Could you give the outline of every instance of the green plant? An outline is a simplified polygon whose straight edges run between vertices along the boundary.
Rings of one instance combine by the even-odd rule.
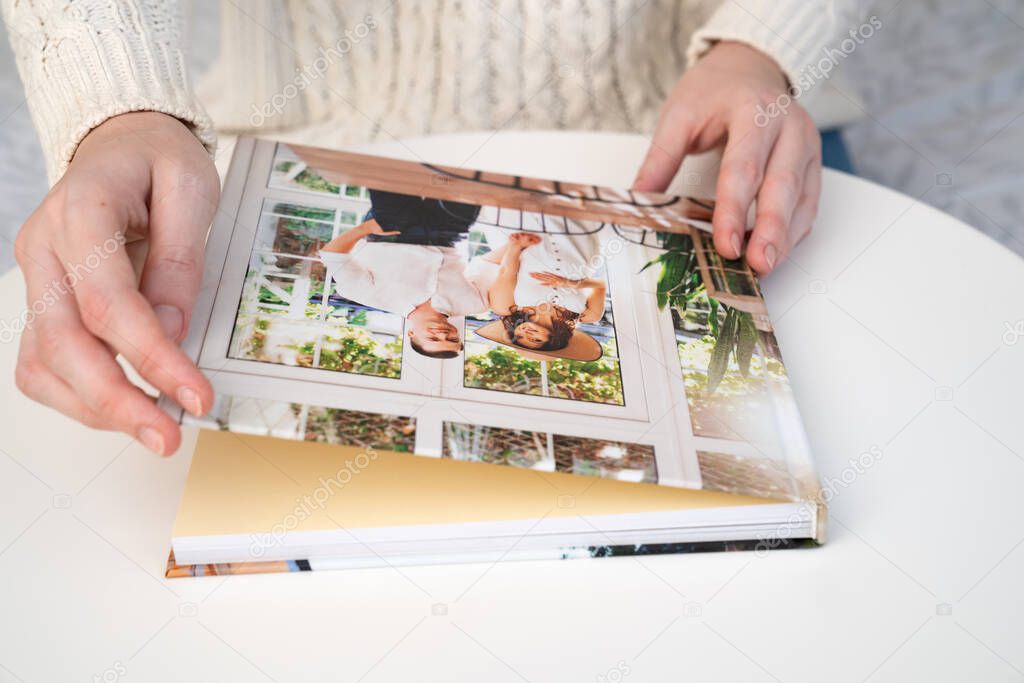
[[[501,347],[496,347],[480,354],[467,355],[465,362],[465,386],[520,393],[539,394],[541,390],[540,363],[532,360],[527,360],[514,351]]]
[[[757,344],[758,334],[751,314],[734,308],[722,306],[726,309],[725,317],[719,326],[707,371],[707,391],[712,394],[724,378],[729,365],[729,359],[732,355],[742,376],[748,377],[751,361]]]
[[[324,178],[308,169],[303,169],[294,179],[295,182],[317,192],[324,192],[332,194],[339,194],[340,190],[340,186],[329,182]]]
[[[657,286],[657,300],[660,310],[670,306],[680,316],[684,316],[692,303],[701,298],[706,299],[708,306],[708,330],[715,343],[707,369],[707,391],[712,394],[720,384],[728,369],[730,355],[734,358],[743,377],[748,377],[750,365],[758,340],[758,333],[751,314],[726,305],[707,295],[700,271],[692,239],[688,235],[670,234],[663,237],[662,246],[666,249],[663,253],[646,264],[642,270],[659,263],[662,269]]]
[[[268,288],[262,284],[259,289],[258,299],[260,303],[281,304],[286,304],[289,303],[282,299]]]
[[[370,375],[398,379],[401,375],[401,339],[383,344],[364,330],[355,327],[345,326],[337,329],[336,336],[326,337],[320,349],[318,368],[346,373]],[[303,367],[313,367],[315,345],[312,340],[300,345],[288,346],[300,352],[296,362]]]
[[[690,303],[705,290],[701,277],[692,240],[688,235],[672,233],[664,236],[662,245],[666,250],[656,258],[644,265],[641,272],[656,264],[660,264],[662,268],[657,284],[656,293],[659,309],[671,307],[681,315],[685,312]]]
[[[788,381],[782,363],[768,355],[756,355],[751,359],[748,376],[743,376],[732,358],[725,373],[713,393],[709,390],[709,377],[705,370],[715,349],[716,340],[709,335],[698,339],[677,342],[678,356],[683,373],[684,389],[694,432],[698,436],[745,440],[757,443],[769,443],[774,423],[770,395],[777,390],[783,390]]]
[[[622,385],[617,359],[607,357],[593,362],[570,361],[558,359],[547,362],[547,379],[551,395],[574,400],[623,405]],[[513,350],[502,347],[495,347],[484,353],[466,356],[465,365],[465,386],[485,389],[539,395],[542,391],[541,365],[539,361],[525,359]]]
[[[259,357],[260,353],[265,345],[266,337],[266,331],[269,329],[270,321],[264,318],[258,318],[254,323],[254,328],[248,344],[248,352],[254,357]]]

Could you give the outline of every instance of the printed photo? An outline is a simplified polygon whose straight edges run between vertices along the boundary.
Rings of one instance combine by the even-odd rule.
[[[670,313],[692,432],[708,447],[697,452],[704,488],[721,490],[722,481],[730,481],[731,491],[766,497],[799,498],[800,487],[794,476],[806,461],[803,427],[757,278],[743,262],[724,259],[715,251],[709,234],[695,230],[689,235],[659,235],[658,255],[647,264],[658,272],[657,295],[658,307]]]
[[[273,400],[263,400],[249,397],[218,395],[213,410],[202,419],[207,422],[205,426],[223,431],[281,438],[412,453],[415,445],[416,418]]]
[[[526,430],[509,429],[451,422],[445,422],[444,447],[442,457],[465,461],[492,463],[537,470],[550,471],[555,470],[555,461],[547,434]]]
[[[553,436],[553,447],[557,470],[579,475],[592,476],[643,483],[657,483],[658,479],[655,450],[653,445],[558,435]]]
[[[568,219],[553,222],[542,214],[519,212],[519,224],[513,227],[478,223],[479,236],[468,268],[487,296],[489,311],[466,319],[465,387],[563,398],[578,401],[624,405],[621,369],[618,361],[612,301],[600,246],[609,233],[602,224]]]
[[[556,471],[628,481],[653,483],[658,481],[654,446],[650,445],[521,430],[515,430],[468,424],[445,423],[445,457],[459,460],[508,465],[537,470]]]
[[[354,231],[369,205],[368,194],[360,188],[358,193],[346,197],[342,205],[326,208],[315,204],[266,200],[263,204],[244,282],[228,356],[232,358],[390,378],[400,377],[405,323],[401,315],[343,296],[334,285],[320,251]]]

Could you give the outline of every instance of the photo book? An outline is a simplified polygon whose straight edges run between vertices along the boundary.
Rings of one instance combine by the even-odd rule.
[[[736,549],[770,550],[824,542],[827,512],[798,410],[756,275],[744,262],[722,259],[711,240],[712,200],[605,188],[243,138],[238,142],[207,245],[204,281],[184,347],[213,384],[217,402],[207,416],[195,419],[164,398],[160,404],[183,424],[201,428],[174,528],[168,577],[434,563],[589,557]]]

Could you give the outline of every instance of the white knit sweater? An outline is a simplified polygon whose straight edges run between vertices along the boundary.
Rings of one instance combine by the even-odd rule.
[[[542,0],[223,0],[220,57],[196,96],[187,73],[179,3],[172,0],[0,0],[52,182],[60,177],[83,137],[106,118],[129,111],[156,110],[185,121],[212,151],[215,142],[214,125],[224,131],[281,133],[327,146],[425,133],[508,128],[568,128],[652,132],[660,105],[676,79],[718,39],[748,43],[773,57],[793,83],[860,23],[856,0]]]

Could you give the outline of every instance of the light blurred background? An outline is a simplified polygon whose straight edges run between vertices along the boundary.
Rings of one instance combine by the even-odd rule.
[[[1024,0],[986,0],[978,2],[951,0],[883,0],[872,3],[872,11],[882,21],[882,28],[844,63],[845,74],[866,105],[861,120],[843,131],[858,175],[901,191],[944,210],[1024,256],[1024,56]],[[13,266],[12,240],[23,222],[44,195],[47,188],[42,161],[6,35],[0,53],[0,215],[0,274]],[[192,65],[198,79],[216,54],[217,2],[190,0],[188,10]]]

